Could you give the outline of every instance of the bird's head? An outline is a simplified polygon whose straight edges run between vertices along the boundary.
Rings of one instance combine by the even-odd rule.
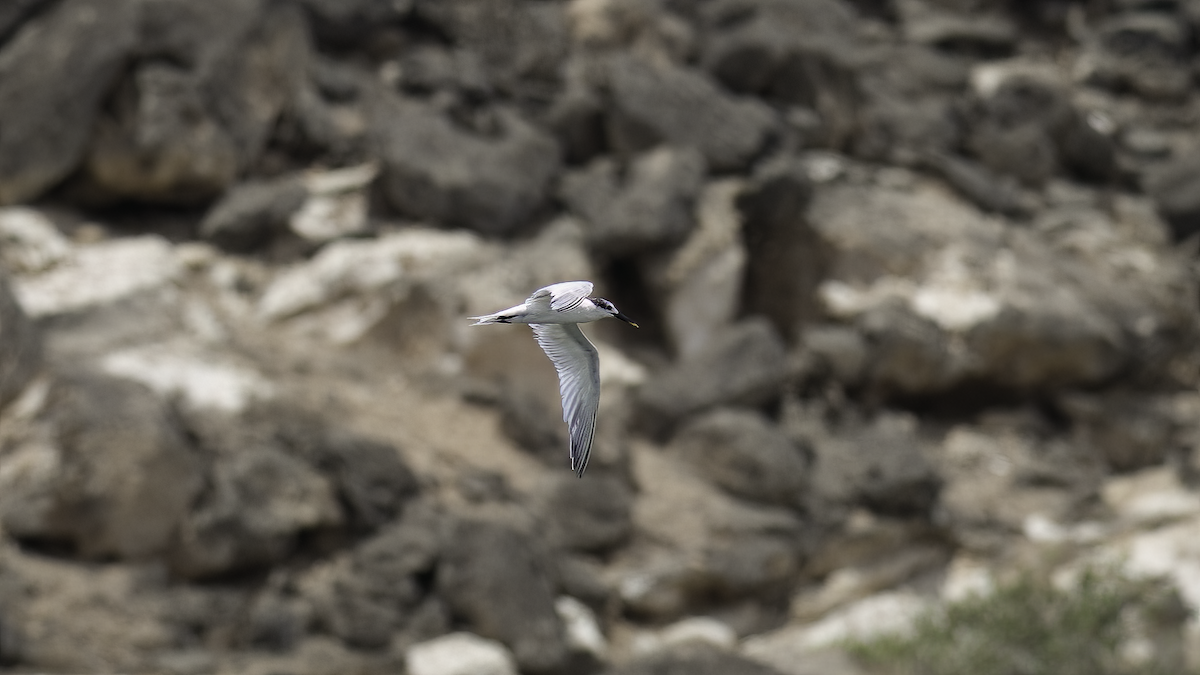
[[[609,301],[603,298],[594,297],[590,298],[594,305],[610,313],[610,315],[629,324],[635,328],[639,328],[638,324],[633,321],[627,316],[622,313]]]

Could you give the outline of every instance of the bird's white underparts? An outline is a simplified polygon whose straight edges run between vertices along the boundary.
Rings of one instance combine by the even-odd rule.
[[[611,317],[622,320],[637,328],[637,324],[618,310],[612,303],[603,298],[592,296],[593,284],[587,281],[571,281],[553,284],[537,290],[522,304],[491,314],[475,317],[475,325],[523,323],[530,325],[539,344],[555,366],[559,380],[564,419],[570,430],[569,455],[572,469],[581,478],[586,468],[595,433],[595,423],[600,393],[598,352],[577,325]]]

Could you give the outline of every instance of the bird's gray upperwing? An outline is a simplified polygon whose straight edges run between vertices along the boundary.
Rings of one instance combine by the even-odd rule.
[[[590,296],[594,287],[592,283],[587,281],[572,281],[553,284],[538,290],[528,299],[527,303],[549,302],[549,309],[556,311],[562,311],[573,309],[584,299]]]
[[[598,356],[596,349],[576,324],[531,324],[537,341],[555,366],[559,379],[564,419],[570,431],[570,457],[572,469],[581,477],[587,465],[595,431],[595,423],[600,391]]]

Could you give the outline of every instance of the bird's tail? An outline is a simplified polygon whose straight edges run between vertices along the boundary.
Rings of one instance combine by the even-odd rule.
[[[511,323],[510,318],[502,312],[500,313],[478,316],[467,317],[475,321],[471,326],[482,325]]]

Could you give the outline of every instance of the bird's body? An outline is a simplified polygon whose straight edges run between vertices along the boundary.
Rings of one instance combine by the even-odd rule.
[[[591,296],[593,284],[585,280],[553,284],[537,290],[522,304],[491,314],[472,318],[480,325],[503,323],[529,323],[539,344],[555,366],[559,379],[564,419],[570,430],[570,458],[572,468],[581,478],[586,467],[595,431],[595,419],[599,401],[600,385],[597,351],[577,325],[613,316],[638,327],[605,299]]]

